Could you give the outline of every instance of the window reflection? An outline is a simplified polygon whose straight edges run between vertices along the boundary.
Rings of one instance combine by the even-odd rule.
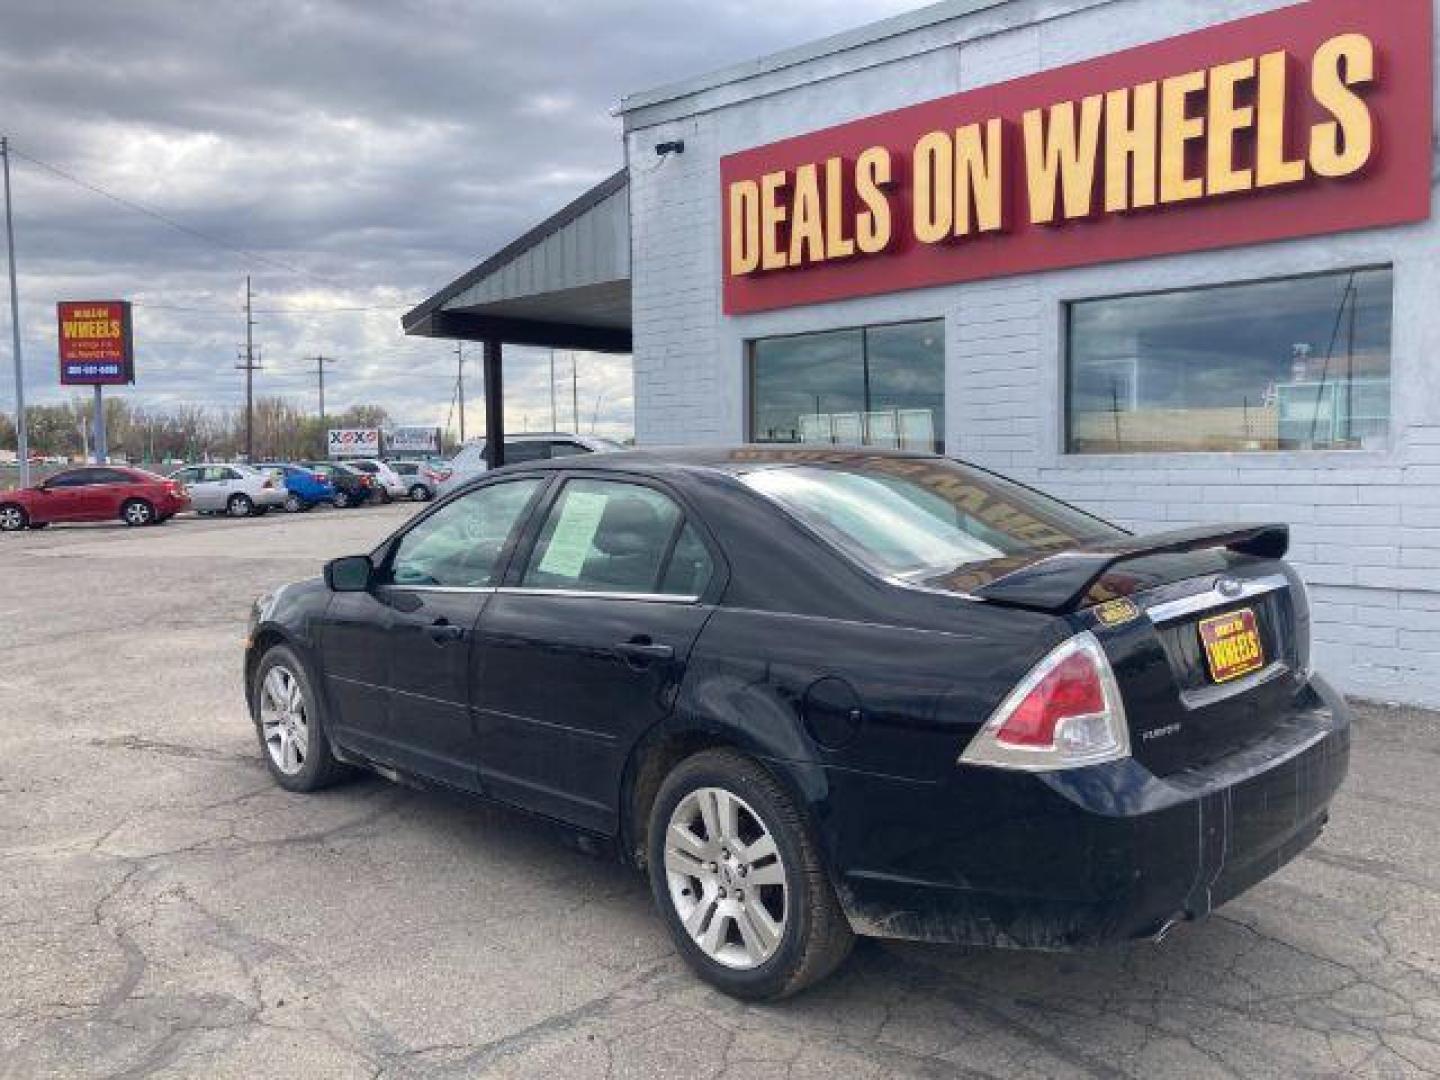
[[[943,321],[930,321],[757,340],[751,349],[752,385],[751,438],[757,442],[869,445],[940,452],[944,449],[944,366]]]
[[[1392,271],[1385,268],[1171,293],[1074,303],[1069,307],[1068,448],[1073,453],[1172,451],[1261,451],[1384,447],[1389,431]]]

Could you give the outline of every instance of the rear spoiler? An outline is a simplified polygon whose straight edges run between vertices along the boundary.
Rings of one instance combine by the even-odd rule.
[[[1283,557],[1289,548],[1289,527],[1284,524],[1199,527],[1125,538],[1101,544],[1075,548],[1041,559],[971,591],[973,596],[1000,604],[1057,612],[1073,610],[1100,579],[1116,565],[1146,557],[1220,548],[1241,554],[1277,559]]]

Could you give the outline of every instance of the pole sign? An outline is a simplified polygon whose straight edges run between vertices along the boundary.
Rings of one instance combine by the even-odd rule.
[[[379,429],[330,429],[328,433],[328,456],[332,458],[377,458],[380,453],[381,434]]]
[[[923,103],[725,156],[721,162],[724,310],[736,314],[1010,275],[1417,222],[1430,217],[1433,71],[1432,0],[1310,0],[1296,5],[1088,61]]]
[[[134,365],[131,306],[128,301],[106,300],[102,301],[66,301],[57,303],[59,339],[60,385],[126,385],[134,382]]]
[[[389,431],[386,439],[390,454],[439,455],[441,447],[441,433],[439,427],[421,426],[399,426]]]

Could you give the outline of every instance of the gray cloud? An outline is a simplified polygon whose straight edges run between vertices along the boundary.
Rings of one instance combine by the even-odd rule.
[[[402,311],[517,235],[621,164],[620,130],[607,110],[624,95],[788,46],[916,5],[908,0],[879,0],[860,9],[844,0],[531,2],[412,0],[404,3],[282,2],[10,2],[0,24],[0,124],[18,150],[261,256],[252,260],[203,243],[17,160],[14,169],[28,400],[63,400],[55,375],[54,301],[117,296],[135,299],[139,384],[121,393],[139,403],[239,404],[242,384],[235,364],[243,275],[253,273],[259,309],[357,307],[382,310],[328,314],[261,314],[256,331],[267,369],[258,378],[259,392],[315,403],[307,356],[320,352],[341,358],[326,382],[331,407],[374,402],[402,421],[444,422],[451,399],[455,356],[447,343],[406,340],[397,326]],[[601,397],[599,431],[624,433],[633,409],[628,359],[580,355],[582,426]],[[507,415],[512,423],[549,427],[548,363],[542,350],[507,352]],[[9,371],[0,380],[0,409],[13,410]],[[569,411],[568,359],[561,360],[563,415]],[[477,364],[470,425],[481,421]],[[286,274],[266,259],[307,271]]]

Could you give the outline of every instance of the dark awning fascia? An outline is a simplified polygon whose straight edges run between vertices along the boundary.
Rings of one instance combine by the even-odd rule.
[[[530,345],[597,352],[628,353],[632,351],[631,330],[614,328],[483,315],[461,311],[430,310],[413,321],[406,317],[405,331],[408,335],[472,341],[497,340],[516,345]]]

